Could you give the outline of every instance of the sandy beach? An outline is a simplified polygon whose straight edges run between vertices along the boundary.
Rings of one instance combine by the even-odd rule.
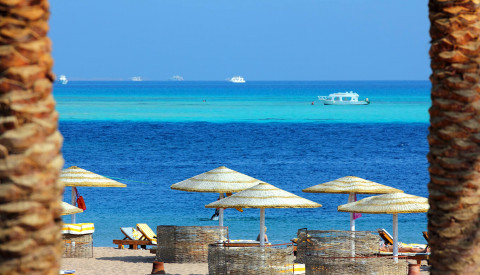
[[[93,258],[63,258],[61,268],[64,270],[68,269],[76,271],[75,275],[90,274],[149,274],[151,273],[155,256],[147,250],[139,250],[119,249],[111,247],[94,247]],[[182,275],[199,274],[208,274],[208,263],[185,264],[165,263],[164,265],[166,274],[178,274]],[[422,261],[421,274],[430,274],[426,261]],[[412,264],[416,261],[410,261]]]
[[[81,274],[150,274],[152,270],[155,255],[150,253],[149,250],[141,250],[119,249],[111,247],[94,247],[93,258],[62,258],[61,270],[76,270],[76,275]],[[163,265],[167,274],[179,274],[183,275],[192,274],[208,274],[208,263],[192,264],[183,264],[167,263]]]

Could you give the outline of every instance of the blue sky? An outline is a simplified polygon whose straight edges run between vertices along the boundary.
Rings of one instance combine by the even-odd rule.
[[[126,80],[133,76],[141,76],[146,80],[166,80],[174,75],[181,75],[187,80],[222,80],[238,74],[248,80],[428,80],[430,73],[428,52],[429,48],[429,28],[427,0],[204,0],[139,0],[135,1],[115,0],[51,0],[50,37],[53,41],[54,73],[65,74],[72,80]]]

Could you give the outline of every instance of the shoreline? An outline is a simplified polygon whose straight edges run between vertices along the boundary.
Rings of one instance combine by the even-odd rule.
[[[150,253],[149,249],[141,249],[137,250],[125,249],[121,249],[110,247],[93,247],[93,258],[62,258],[61,267],[62,270],[75,270],[75,275],[92,274],[151,274],[155,255]],[[182,275],[193,274],[208,274],[208,263],[187,263],[183,264],[169,263],[164,263],[166,274],[178,274]]]

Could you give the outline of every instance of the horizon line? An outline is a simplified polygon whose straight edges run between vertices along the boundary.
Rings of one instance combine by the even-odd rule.
[[[180,80],[182,81],[174,80],[162,80],[144,79],[140,81],[136,81],[129,79],[78,79],[72,78],[74,79],[68,79],[69,81],[82,82],[93,82],[91,81],[99,82],[130,82],[134,83],[141,82],[176,82],[174,83],[181,82],[230,82],[227,80]],[[334,82],[332,81],[339,82],[365,82],[369,81],[380,82],[384,82],[407,81],[421,81],[430,82],[430,79],[415,79],[393,80],[334,80],[295,80],[250,80],[245,82],[247,83],[252,82],[294,82],[292,81],[299,82]],[[246,83],[231,83],[234,84],[241,85]],[[56,82],[60,82],[57,77]]]

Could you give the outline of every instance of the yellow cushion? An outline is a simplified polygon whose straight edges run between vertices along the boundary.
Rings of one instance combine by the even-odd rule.
[[[62,233],[65,234],[76,234],[80,235],[85,234],[90,234],[94,233],[94,224],[92,223],[82,223],[78,224],[64,224],[62,229]]]
[[[157,236],[156,235],[147,224],[137,224],[137,229],[142,233],[145,238],[154,244],[157,244],[156,240]]]
[[[407,244],[405,243],[399,243],[399,247],[408,248],[413,248],[426,249],[427,244],[421,244],[411,243]]]
[[[135,229],[134,228],[132,234],[134,238],[134,240],[138,240],[142,237],[142,233]]]

